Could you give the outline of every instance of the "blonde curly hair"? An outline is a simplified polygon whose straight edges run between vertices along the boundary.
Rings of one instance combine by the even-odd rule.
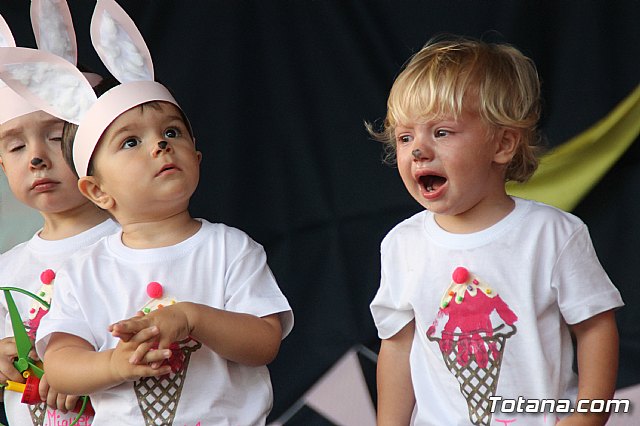
[[[407,62],[393,84],[387,103],[387,114],[381,129],[377,131],[372,123],[366,123],[367,129],[373,138],[385,144],[388,162],[394,163],[396,146],[394,131],[397,126],[404,123],[425,121],[451,114],[457,118],[465,107],[476,106],[481,117],[493,128],[506,127],[519,130],[522,136],[513,158],[506,168],[505,180],[524,182],[534,173],[538,164],[537,154],[542,141],[537,127],[541,112],[540,83],[534,62],[511,45],[491,43],[463,37],[450,37],[445,39],[432,39]]]

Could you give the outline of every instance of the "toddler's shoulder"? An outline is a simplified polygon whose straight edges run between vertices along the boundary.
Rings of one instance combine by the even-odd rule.
[[[529,217],[533,219],[538,219],[556,222],[562,222],[573,223],[581,226],[584,222],[577,216],[571,213],[545,203],[532,200],[522,199],[517,199],[518,204],[527,208]]]
[[[578,216],[555,207],[544,203],[531,200],[518,199],[517,202],[519,208],[526,208],[526,213],[523,218],[523,222],[528,230],[535,232],[551,232],[557,235],[564,235],[568,237],[575,234],[579,230],[586,230],[587,226]]]
[[[206,233],[211,242],[217,244],[221,244],[228,248],[240,250],[247,249],[253,247],[258,248],[262,248],[262,246],[254,240],[244,231],[238,228],[221,223],[213,223],[203,219],[199,219],[201,222],[203,227],[202,231]]]

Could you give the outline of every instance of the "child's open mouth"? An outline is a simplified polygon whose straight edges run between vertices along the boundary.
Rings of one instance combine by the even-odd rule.
[[[441,176],[435,175],[427,175],[419,177],[419,179],[422,186],[427,193],[431,193],[435,192],[446,183],[447,179]]]

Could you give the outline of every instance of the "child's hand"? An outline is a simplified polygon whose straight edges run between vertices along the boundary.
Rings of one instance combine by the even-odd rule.
[[[129,320],[123,320],[115,324],[110,325],[107,329],[111,332],[112,336],[120,339],[123,341],[127,342],[135,335],[137,331],[133,332],[129,331],[125,333],[124,329],[119,327],[117,328],[114,326]],[[133,318],[139,318],[144,316],[144,313],[142,311],[138,311]]]
[[[110,367],[114,375],[124,381],[131,381],[139,379],[141,377],[160,376],[171,373],[171,367],[162,365],[163,361],[170,358],[172,353],[170,349],[160,349],[156,350],[152,349],[159,335],[159,329],[155,326],[143,328],[132,334],[128,341],[120,340],[112,353],[110,361]]]
[[[8,380],[16,382],[24,382],[22,375],[18,372],[13,363],[14,359],[18,356],[14,337],[7,337],[0,340],[0,383],[4,383]]]
[[[42,401],[46,402],[49,407],[53,409],[56,409],[62,413],[65,413],[74,409],[79,398],[79,396],[66,395],[59,393],[49,386],[45,373],[40,379],[39,388],[39,394]]]
[[[189,337],[192,330],[188,318],[188,310],[189,304],[182,302],[153,311],[146,315],[137,315],[132,318],[120,321],[110,326],[109,329],[114,337],[118,337],[123,341],[129,341],[139,334],[143,330],[148,329],[155,326],[159,330],[158,345],[158,350],[166,350],[174,342],[180,341]],[[150,347],[142,347],[137,352],[132,361],[139,362],[143,361],[143,356],[149,352]]]

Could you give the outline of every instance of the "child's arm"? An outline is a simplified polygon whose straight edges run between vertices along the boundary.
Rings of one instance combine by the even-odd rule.
[[[577,342],[578,382],[578,393],[577,400],[607,400],[613,397],[615,390],[618,363],[619,343],[614,311],[606,311],[582,322],[570,326]],[[576,413],[560,421],[559,425],[565,426],[574,425],[605,425],[610,413]]]
[[[40,378],[39,387],[39,394],[42,401],[46,402],[49,407],[57,410],[63,413],[70,411],[76,406],[79,396],[68,395],[60,393],[49,386],[46,373]]]
[[[155,325],[160,331],[158,348],[163,349],[168,348],[171,343],[191,337],[200,342],[224,358],[239,363],[252,366],[266,365],[274,359],[278,352],[282,336],[282,331],[278,313],[262,317],[218,309],[205,305],[188,302],[181,302],[154,311],[144,316],[137,316],[114,324],[109,328],[113,335],[125,341],[136,336],[139,331]],[[146,347],[140,347],[133,362],[149,362],[145,354],[151,354]]]
[[[404,328],[391,338],[382,340],[377,366],[377,379],[378,401],[377,422],[378,426],[391,425],[409,425],[415,404],[415,396],[412,383],[409,360],[410,352],[415,330],[415,324],[412,320]]]
[[[141,377],[160,376],[171,372],[171,366],[162,366],[156,369],[146,364],[138,365],[131,363],[132,354],[140,345],[157,337],[158,333],[156,328],[142,330],[128,342],[119,341],[115,349],[97,352],[90,343],[80,337],[65,333],[52,333],[44,355],[44,368],[50,385],[60,392],[72,395],[84,395],[115,386],[127,381],[137,380]],[[171,350],[159,350],[150,352],[146,355],[151,362],[160,362],[171,357]]]

